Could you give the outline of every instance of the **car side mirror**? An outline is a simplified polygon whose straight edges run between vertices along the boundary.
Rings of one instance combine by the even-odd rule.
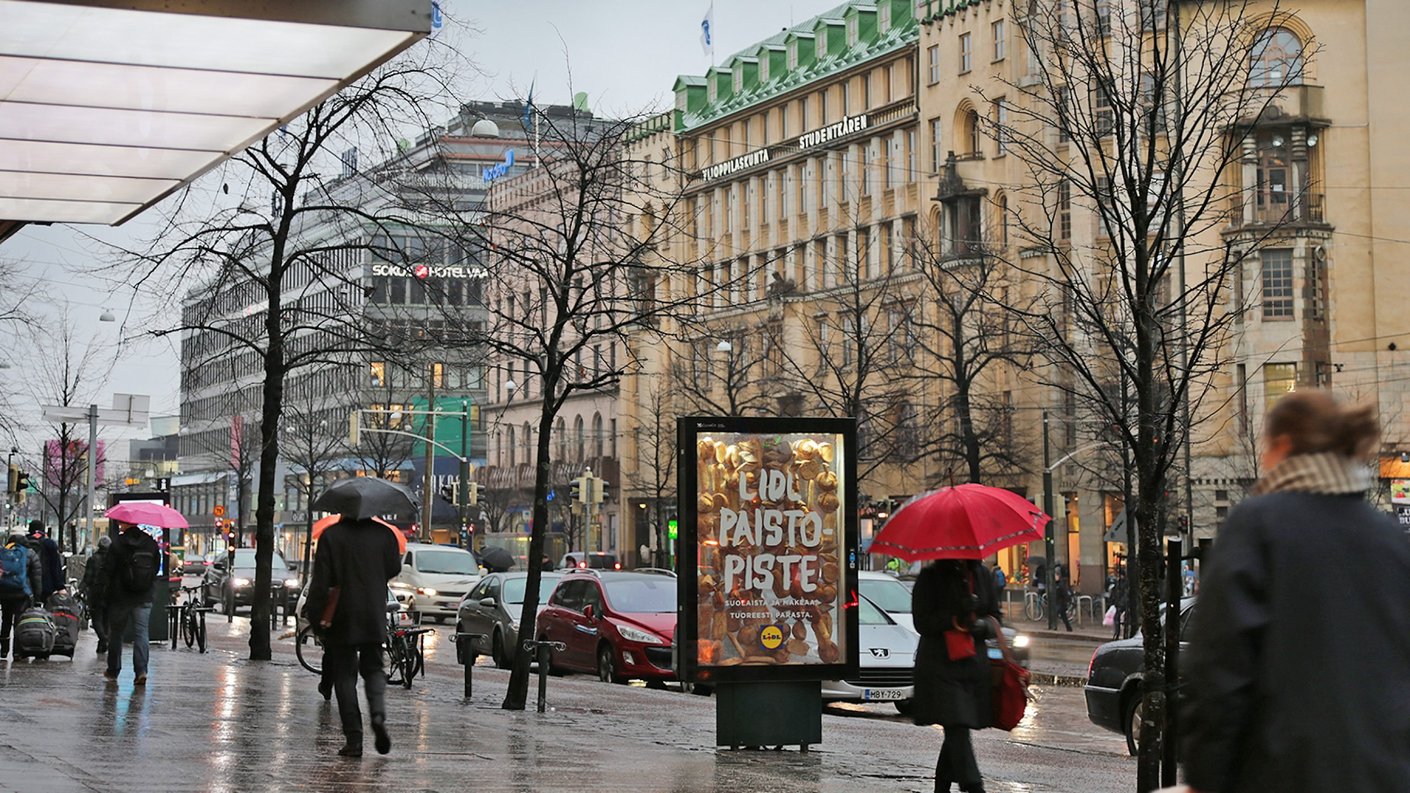
[[[585,617],[590,620],[594,618],[594,607],[590,604],[583,606],[582,612]]]
[[[394,614],[400,611],[401,607],[399,603],[387,603],[386,606],[386,610],[388,614]]]
[[[479,600],[479,604],[484,607],[494,607],[498,603],[494,597],[484,597]]]

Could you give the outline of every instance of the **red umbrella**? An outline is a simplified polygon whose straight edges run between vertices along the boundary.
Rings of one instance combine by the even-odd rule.
[[[972,483],[939,489],[913,498],[894,512],[870,545],[869,552],[894,556],[909,561],[941,559],[981,559],[1007,547],[1044,539],[1043,528],[1051,519],[1030,502],[1009,490]]]
[[[312,529],[312,539],[317,540],[325,529],[341,520],[341,514],[333,513],[314,522]],[[405,554],[407,539],[405,533],[398,529],[393,525],[375,516],[372,520],[389,528],[398,539],[399,553]]]
[[[156,503],[131,501],[133,502],[122,502],[108,509],[105,514],[109,519],[125,523],[146,525],[164,528],[188,528],[188,522],[180,512],[167,506]]]

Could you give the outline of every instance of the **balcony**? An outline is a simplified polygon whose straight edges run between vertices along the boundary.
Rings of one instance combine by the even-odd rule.
[[[1240,194],[1232,197],[1229,222],[1231,228],[1240,228],[1254,226],[1286,226],[1327,225],[1324,213],[1324,195],[1320,193],[1305,192],[1264,195],[1257,198]]]
[[[1279,89],[1272,87],[1263,88],[1249,87],[1243,89],[1243,96],[1236,100],[1244,103],[1237,123],[1240,128],[1262,124],[1283,124],[1300,121],[1310,122],[1314,121],[1327,122],[1323,107],[1323,86],[1297,85]]]

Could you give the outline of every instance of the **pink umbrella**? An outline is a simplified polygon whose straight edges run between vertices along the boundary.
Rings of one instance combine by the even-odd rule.
[[[182,514],[174,509],[161,504],[145,502],[122,502],[108,509],[105,514],[109,519],[133,524],[139,524],[164,528],[188,528],[189,524]]]

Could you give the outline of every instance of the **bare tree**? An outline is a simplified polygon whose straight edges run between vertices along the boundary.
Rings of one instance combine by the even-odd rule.
[[[1301,61],[1259,72],[1261,32],[1277,24],[1277,10],[1240,1],[1190,4],[1153,0],[1081,0],[1053,3],[1014,1],[1011,12],[1033,57],[1025,79],[1003,84],[1005,113],[981,124],[995,145],[1019,161],[1025,174],[1011,218],[1023,240],[1014,275],[1045,299],[1016,311],[1052,365],[1043,374],[1043,386],[1087,400],[1120,435],[1133,467],[1134,495],[1127,507],[1136,524],[1145,668],[1138,788],[1158,787],[1161,731],[1167,722],[1164,638],[1160,629],[1162,545],[1173,472],[1187,454],[1188,416],[1200,415],[1239,318],[1239,306],[1229,299],[1229,285],[1260,240],[1259,235],[1235,241],[1220,235],[1241,203],[1235,175],[1248,131],[1282,90],[1301,77]],[[1088,217],[1096,219],[1090,230],[1073,223]]]
[[[659,567],[667,567],[669,563],[666,525],[663,510],[674,510],[677,480],[676,467],[676,420],[679,414],[674,408],[674,395],[678,393],[680,381],[673,377],[643,378],[646,384],[636,411],[638,422],[631,430],[635,452],[635,466],[626,475],[627,485],[631,490],[633,500],[642,499],[649,505],[645,516],[654,539],[655,557],[651,563]]]
[[[319,372],[313,370],[289,384],[288,400],[281,436],[281,447],[294,468],[292,480],[302,500],[305,519],[305,531],[302,547],[302,572],[306,581],[311,563],[313,524],[311,502],[328,485],[327,476],[337,470],[338,452],[346,442],[346,406],[328,386],[327,382],[316,376]]]
[[[741,329],[731,329],[725,332],[707,333],[703,337],[693,332],[677,340],[684,353],[672,359],[670,377],[692,410],[699,413],[731,416],[771,414],[777,410],[777,395],[758,387],[761,373],[766,364],[772,340],[767,336]],[[693,324],[691,330],[699,330]]]
[[[177,322],[159,322],[155,335],[183,333],[185,343],[202,345],[201,356],[228,356],[238,361],[243,375],[238,387],[247,388],[260,410],[256,528],[257,562],[249,646],[252,660],[270,659],[269,611],[279,448],[277,433],[284,407],[286,378],[305,367],[355,363],[364,356],[416,343],[365,325],[361,311],[367,299],[359,268],[364,257],[406,263],[405,229],[421,240],[419,220],[388,184],[403,165],[398,143],[409,124],[424,130],[432,125],[425,113],[447,94],[448,71],[436,43],[428,40],[374,71],[230,159],[221,169],[185,193],[165,226],[145,250],[125,252],[136,285],[151,281],[202,289],[203,301],[186,305]],[[358,159],[390,164],[361,171]],[[328,170],[342,171],[340,179],[327,176]],[[217,184],[218,192],[201,192]]]
[[[403,469],[412,458],[415,441],[406,435],[377,432],[360,432],[356,443],[345,443],[346,451],[356,459],[363,470],[378,478],[392,478],[394,473]],[[413,377],[412,370],[397,361],[388,360],[383,365],[385,369],[372,378],[373,408],[379,411],[390,411],[393,405],[404,404],[401,400],[407,397],[409,392],[405,384]],[[387,412],[379,412],[358,419],[370,429],[393,429],[410,432],[415,424],[411,415],[407,413],[397,416]]]

